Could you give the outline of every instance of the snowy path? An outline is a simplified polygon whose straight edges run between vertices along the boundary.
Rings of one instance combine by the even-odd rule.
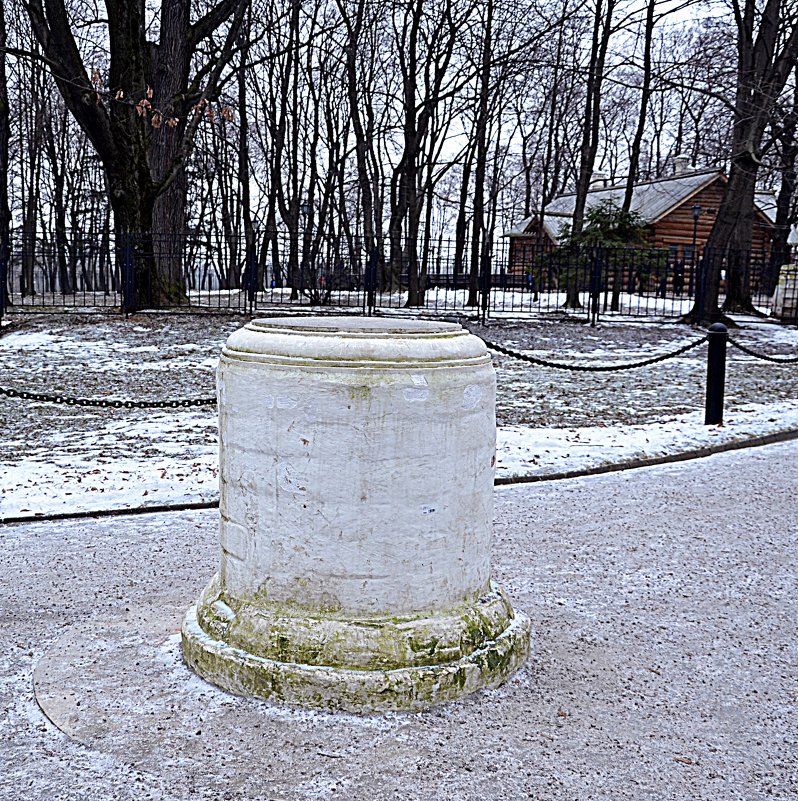
[[[339,798],[349,801],[482,801],[486,799],[732,801],[794,798],[798,779],[796,737],[798,602],[795,550],[798,441],[679,464],[558,482],[497,489],[493,573],[535,625],[535,651],[528,664],[505,685],[423,713],[359,717],[283,708],[226,694],[196,677],[181,661],[177,631],[183,615],[219,563],[216,510],[9,525],[3,530],[0,595],[0,800],[11,801],[114,799],[121,801],[315,801]],[[35,673],[48,663],[61,698],[58,728],[44,716],[34,697]]]

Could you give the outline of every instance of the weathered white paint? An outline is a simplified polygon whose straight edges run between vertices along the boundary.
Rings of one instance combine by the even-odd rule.
[[[477,598],[488,585],[493,488],[495,376],[483,343],[454,324],[354,320],[322,320],[323,330],[302,319],[255,323],[229,337],[218,371],[226,393],[220,412],[221,529],[223,590],[236,598],[259,596],[312,609],[322,605],[349,614],[407,614],[445,608]],[[240,549],[228,548],[228,539],[239,539],[238,529],[243,527],[251,541],[244,564],[229,565]],[[261,399],[277,398],[273,407]]]
[[[299,662],[335,652],[338,668],[390,664],[393,669],[419,662],[407,643],[425,636],[431,644],[430,661],[441,661],[435,644],[449,643],[453,663],[478,651],[488,653],[505,631],[511,640],[501,643],[505,675],[526,653],[529,626],[523,617],[512,623],[512,608],[490,585],[490,541],[492,528],[495,439],[495,376],[484,343],[455,324],[351,318],[283,318],[254,322],[230,336],[223,350],[218,373],[220,426],[221,568],[199,605],[196,624],[186,629],[190,652],[219,655],[230,651],[201,642],[195,631],[205,623],[206,637],[220,638],[261,658]],[[470,611],[481,605],[499,605],[487,624]],[[206,665],[210,678],[227,687],[237,687]],[[461,652],[459,642],[469,642],[477,624],[477,640]],[[219,603],[234,612],[234,619],[219,612]],[[341,647],[330,652],[330,638]]]

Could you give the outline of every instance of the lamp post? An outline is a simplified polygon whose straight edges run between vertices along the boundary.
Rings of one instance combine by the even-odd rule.
[[[702,213],[702,208],[700,204],[696,203],[691,206],[691,213],[693,221],[692,249],[691,264],[688,292],[689,297],[693,296],[696,265],[697,229],[698,221]],[[695,286],[697,292],[699,287]]]
[[[304,199],[298,206],[300,226],[300,232],[302,239],[303,257],[304,259],[304,239],[307,228],[307,224],[310,207],[308,202]]]
[[[249,307],[249,313],[253,313],[258,280],[257,270],[256,241],[256,230],[251,219],[245,215],[244,228],[244,263],[242,279],[242,288],[246,293],[245,297]]]

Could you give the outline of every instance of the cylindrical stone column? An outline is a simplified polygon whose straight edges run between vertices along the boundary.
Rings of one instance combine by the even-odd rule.
[[[363,711],[419,708],[502,682],[524,659],[529,649],[529,619],[515,612],[489,576],[495,452],[495,376],[484,343],[453,323],[339,317],[261,319],[232,334],[223,349],[218,374],[220,428],[221,568],[187,616],[183,630],[184,659],[196,672],[229,691],[302,705]]]

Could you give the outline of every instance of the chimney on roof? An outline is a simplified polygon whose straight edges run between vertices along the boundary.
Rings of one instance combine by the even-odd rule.
[[[673,160],[674,162],[674,175],[680,175],[688,172],[690,160],[689,156],[683,155],[676,155]]]
[[[589,189],[596,189],[605,187],[607,184],[607,174],[603,172],[599,171],[594,171],[592,174]]]

